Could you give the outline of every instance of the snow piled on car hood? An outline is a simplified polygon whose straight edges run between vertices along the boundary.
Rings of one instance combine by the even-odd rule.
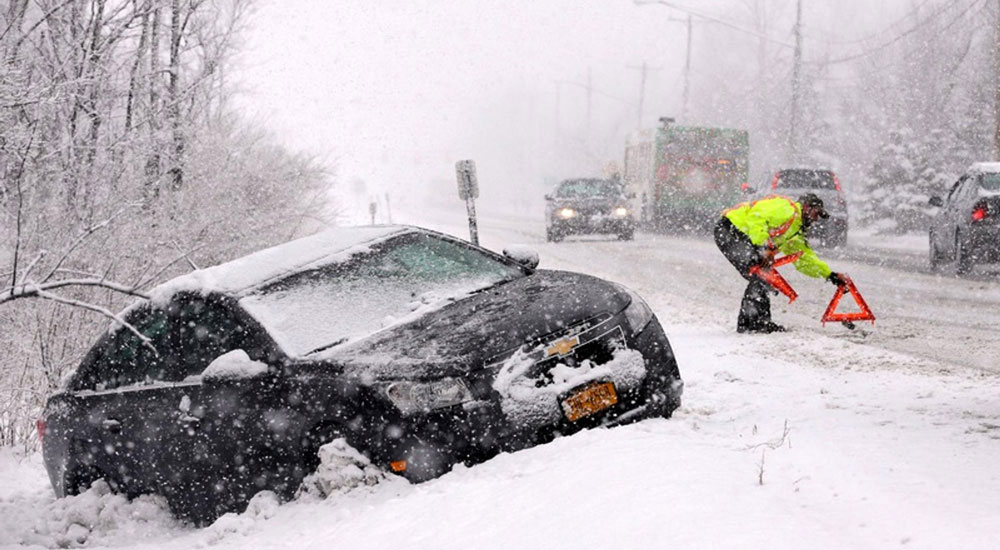
[[[157,305],[164,305],[178,292],[241,294],[296,272],[344,261],[354,255],[369,250],[370,246],[394,236],[414,231],[416,229],[406,226],[365,226],[336,228],[282,244],[215,266],[194,271],[173,279],[154,288],[150,293],[151,301]]]

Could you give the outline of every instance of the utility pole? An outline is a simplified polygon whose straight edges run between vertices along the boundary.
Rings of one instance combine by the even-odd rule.
[[[687,17],[687,29],[686,52],[686,57],[684,73],[683,101],[682,110],[682,120],[687,124],[688,104],[690,81],[691,54],[692,32],[692,15],[689,13]]]
[[[690,84],[693,26],[693,16],[689,13],[685,19],[672,17],[667,18],[669,21],[682,23],[686,24],[687,33],[686,40],[686,48],[685,63],[683,77],[683,101],[681,119],[683,121],[687,119],[690,91]],[[700,20],[699,23],[712,22],[707,20]]]
[[[557,146],[561,141],[561,88],[562,82],[556,81],[555,121],[555,139]]]
[[[646,80],[648,71],[652,69],[645,61],[641,66],[635,66],[631,65],[627,67],[641,71],[641,76],[637,114],[637,129],[642,129],[642,121],[645,90]]]
[[[791,97],[790,126],[788,142],[789,152],[791,162],[797,162],[798,154],[797,126],[799,125],[799,120],[798,113],[800,98],[801,84],[800,80],[801,76],[802,46],[801,20],[802,4],[801,0],[797,0],[796,22],[793,30],[795,39],[794,47]]]
[[[996,30],[994,50],[995,82],[995,88],[994,121],[995,125],[994,134],[994,161],[1000,161],[1000,0],[997,1],[996,22]]]

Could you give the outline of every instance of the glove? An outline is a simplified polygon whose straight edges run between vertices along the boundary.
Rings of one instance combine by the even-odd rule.
[[[827,278],[827,280],[839,287],[840,286],[846,286],[847,282],[846,277],[840,273],[832,272]]]

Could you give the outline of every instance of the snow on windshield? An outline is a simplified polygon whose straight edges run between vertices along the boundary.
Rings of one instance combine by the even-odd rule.
[[[582,179],[578,180],[568,180],[561,183],[557,191],[557,196],[569,198],[581,198],[605,196],[615,196],[619,194],[619,187],[613,182],[605,180],[595,179]]]
[[[283,349],[292,356],[300,356],[330,348],[396,324],[410,320],[470,293],[522,275],[522,271],[472,248],[426,234],[410,234],[393,239],[348,262],[297,274],[240,299],[240,304],[264,325]]]

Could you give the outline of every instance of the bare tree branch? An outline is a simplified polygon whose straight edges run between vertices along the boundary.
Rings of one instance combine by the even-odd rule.
[[[150,297],[136,288],[101,279],[63,279],[45,283],[28,283],[15,287],[9,287],[0,294],[0,304],[23,298],[41,297],[44,292],[57,289],[71,287],[79,287],[102,288],[126,295],[147,299]]]
[[[135,205],[129,205],[120,209],[108,218],[85,229],[81,235],[69,246],[46,276],[42,279],[42,283],[49,281],[62,266],[66,259],[87,239],[96,232],[108,226],[115,219],[127,210]]]
[[[158,355],[158,352],[150,339],[139,331],[131,324],[119,315],[114,313],[106,308],[78,300],[67,298],[36,289],[36,292],[38,297],[50,300],[67,305],[80,308],[85,309],[99,313],[121,325],[138,337],[146,347]]]

